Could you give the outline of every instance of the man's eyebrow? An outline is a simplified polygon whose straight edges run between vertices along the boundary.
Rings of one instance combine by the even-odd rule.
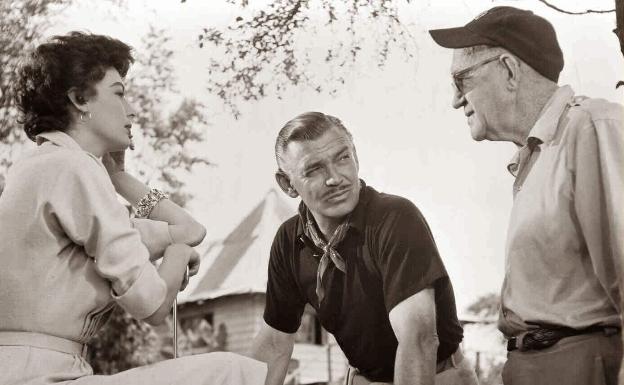
[[[118,81],[117,81],[110,85],[111,88],[118,85],[122,87],[122,91],[123,89],[125,92],[125,87],[123,83]]]
[[[304,167],[303,168],[304,172],[315,167],[319,166],[321,163],[321,161],[315,160],[312,161],[308,163],[304,163]]]
[[[349,152],[350,150],[349,146],[345,145],[337,152],[337,156],[341,156],[342,155],[346,152]]]

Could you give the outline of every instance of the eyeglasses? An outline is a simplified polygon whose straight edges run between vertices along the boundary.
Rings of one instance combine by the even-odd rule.
[[[474,70],[484,65],[497,60],[503,55],[501,54],[488,58],[473,65],[458,71],[452,73],[453,83],[452,83],[456,91],[463,95],[465,92],[463,81],[466,77],[465,75]]]

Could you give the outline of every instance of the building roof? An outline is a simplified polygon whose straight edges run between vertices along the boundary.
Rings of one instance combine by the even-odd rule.
[[[213,299],[230,295],[253,293],[262,293],[266,292],[268,262],[270,249],[276,231],[283,222],[296,213],[294,206],[287,203],[285,197],[275,189],[271,189],[266,194],[263,199],[232,231],[224,240],[212,244],[202,256],[202,266],[198,275],[192,278],[188,286],[179,296],[179,303],[193,302]]]

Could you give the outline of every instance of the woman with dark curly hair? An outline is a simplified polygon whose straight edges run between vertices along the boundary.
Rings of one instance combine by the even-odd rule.
[[[214,353],[174,359],[108,376],[95,376],[86,360],[86,344],[105,322],[116,303],[134,317],[152,324],[161,323],[168,314],[188,267],[191,275],[198,271],[199,257],[192,247],[200,243],[205,235],[205,228],[158,190],[149,188],[124,171],[124,150],[132,145],[131,121],[135,113],[125,98],[124,78],[133,60],[130,47],[120,41],[104,36],[75,32],[55,37],[35,49],[20,70],[18,83],[14,87],[25,133],[39,145],[12,166],[0,202],[0,384],[202,384],[263,384],[266,370],[264,363],[229,353]],[[136,207],[137,218],[130,219],[127,210],[117,199],[117,192]],[[158,269],[151,262],[160,259]]]

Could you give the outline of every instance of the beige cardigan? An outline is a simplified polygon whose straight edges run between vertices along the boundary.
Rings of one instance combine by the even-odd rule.
[[[105,320],[105,315],[114,301],[136,318],[141,319],[148,317],[164,302],[166,291],[165,284],[149,260],[150,255],[161,254],[171,242],[167,223],[148,220],[131,220],[125,207],[120,203],[106,170],[100,160],[84,150],[69,136],[59,131],[42,134],[38,138],[42,144],[13,165],[8,175],[5,189],[0,198],[0,331],[25,331],[43,333],[83,343],[87,342],[96,332]]]

